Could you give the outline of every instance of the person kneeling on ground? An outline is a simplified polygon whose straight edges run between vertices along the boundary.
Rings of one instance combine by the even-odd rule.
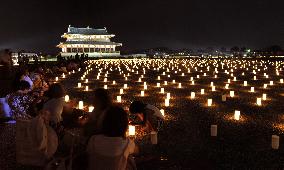
[[[126,138],[126,131],[128,127],[128,117],[126,112],[121,107],[115,106],[111,106],[106,112],[104,117],[102,131],[102,135],[95,135],[91,137],[88,143],[87,149],[88,157],[88,169],[92,170],[96,170],[96,169],[100,170],[105,169],[114,170],[137,169],[133,159],[128,155],[139,152],[133,140]]]
[[[158,131],[160,124],[161,121],[164,120],[164,117],[158,108],[152,105],[148,104],[144,104],[143,102],[139,101],[136,101],[132,102],[129,108],[130,113],[136,115],[140,121],[142,121],[143,130],[147,132]]]

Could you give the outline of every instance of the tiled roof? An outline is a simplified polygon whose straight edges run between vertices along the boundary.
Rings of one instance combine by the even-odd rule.
[[[121,43],[109,42],[95,41],[67,41],[62,43],[63,44],[85,44],[100,45],[119,45],[117,46],[121,45]]]
[[[92,35],[109,35],[109,34],[106,29],[107,28],[101,29],[97,29],[86,27],[88,28],[77,28],[69,26],[68,29],[67,35],[68,34],[77,34]]]

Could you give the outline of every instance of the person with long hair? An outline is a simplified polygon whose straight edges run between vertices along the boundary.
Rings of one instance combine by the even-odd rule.
[[[84,134],[86,137],[90,137],[91,135],[98,134],[102,132],[102,126],[105,114],[105,111],[112,105],[112,101],[108,93],[105,89],[99,88],[94,91],[94,96],[93,100],[94,108],[93,112],[90,115],[89,120],[86,124],[84,128]]]
[[[88,169],[92,170],[111,169],[121,170],[130,169],[136,169],[135,163],[129,156],[130,154],[139,152],[133,140],[126,137],[126,132],[128,128],[128,116],[124,109],[118,106],[111,106],[106,110],[102,126],[102,134],[92,136],[89,141],[87,146],[88,160]]]

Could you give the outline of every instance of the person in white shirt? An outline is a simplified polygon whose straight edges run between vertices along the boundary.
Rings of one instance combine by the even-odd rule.
[[[47,90],[47,94],[48,100],[44,103],[43,108],[43,109],[48,110],[51,114],[51,118],[50,120],[53,125],[56,125],[62,121],[62,117],[61,117],[65,103],[64,98],[65,94],[65,90],[63,86],[61,84],[57,83],[50,85],[48,92]]]
[[[154,131],[158,131],[159,126],[159,122],[164,120],[165,119],[164,117],[158,108],[152,105],[148,104],[144,104],[143,102],[139,101],[135,101],[133,102],[132,102],[129,108],[130,113],[136,115],[142,122],[143,127],[144,125],[144,131],[149,132]]]
[[[135,145],[134,141],[126,137],[126,131],[128,128],[128,118],[127,114],[121,107],[115,106],[111,106],[106,112],[104,117],[102,130],[102,134],[92,136],[89,141],[87,146],[88,160],[88,169],[93,170],[100,170],[104,169],[115,170],[136,169],[135,164],[129,155],[138,151]]]

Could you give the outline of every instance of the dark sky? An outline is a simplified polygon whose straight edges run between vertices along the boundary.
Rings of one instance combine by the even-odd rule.
[[[84,27],[88,26],[98,28],[107,27],[109,33],[117,34],[114,41],[123,42],[123,49],[127,50],[162,46],[166,46],[170,48],[182,48],[221,47],[223,46],[228,48],[235,45],[253,48],[260,48],[276,44],[284,47],[284,0],[99,0],[79,0],[75,1],[69,0],[2,0],[0,6],[0,48],[22,49],[49,52],[57,51],[56,46],[61,40],[59,36],[66,32],[69,24],[73,26]]]

